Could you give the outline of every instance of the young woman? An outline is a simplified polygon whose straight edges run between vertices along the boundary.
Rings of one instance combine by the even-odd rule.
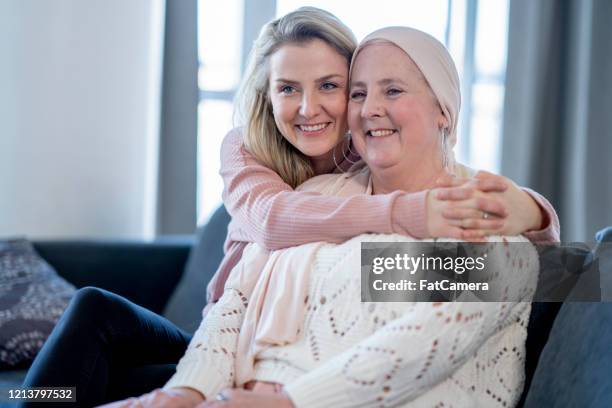
[[[525,194],[507,180],[493,176],[447,184],[449,188],[408,193],[397,191],[384,195],[373,196],[364,194],[341,198],[292,191],[298,184],[316,174],[347,169],[357,158],[351,144],[345,137],[349,62],[356,43],[352,33],[332,15],[317,9],[303,8],[267,25],[256,43],[239,98],[246,121],[242,129],[230,133],[224,142],[222,154],[222,174],[226,185],[224,200],[233,218],[228,238],[227,252],[216,278],[209,287],[212,301],[218,299],[230,270],[238,262],[247,241],[255,241],[270,249],[321,240],[340,242],[363,232],[400,233],[417,237],[432,236],[470,237],[512,228],[533,229],[533,239],[555,239],[556,215],[548,203],[535,193]],[[152,364],[170,364],[176,362],[184,352],[191,337],[164,319],[117,296],[95,288],[85,288],[77,294],[38,356],[28,374],[25,386],[76,385],[80,400],[86,405],[93,405],[118,396],[117,387],[126,385],[113,383],[114,373]],[[141,371],[140,375],[150,376],[142,388],[132,388],[132,395],[165,383],[173,372],[150,373]],[[177,389],[170,395],[165,391],[155,393],[156,397],[184,400],[199,396],[190,390]],[[288,65],[314,39],[324,43],[296,65]]]

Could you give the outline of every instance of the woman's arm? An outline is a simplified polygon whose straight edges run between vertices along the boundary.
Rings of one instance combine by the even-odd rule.
[[[516,235],[521,234],[534,243],[552,243],[560,241],[560,226],[558,217],[553,207],[548,200],[538,193],[530,189],[518,186],[511,180],[505,177],[480,170],[473,179],[447,178],[439,181],[440,188],[433,191],[428,198],[428,207],[435,206],[440,207],[439,211],[447,221],[458,227],[469,227],[471,233],[484,232],[502,235]],[[482,211],[473,210],[478,200],[484,195],[482,185],[491,182],[503,184],[506,188],[502,191],[489,193],[502,203],[507,212],[499,228],[488,230],[483,226],[489,221],[482,218]],[[475,236],[467,234],[466,239]],[[439,203],[444,200],[444,204]]]
[[[230,238],[235,241],[254,241],[270,251],[311,242],[324,241],[339,243],[363,233],[373,232],[389,234],[394,233],[421,238],[429,236],[426,223],[426,201],[427,191],[413,193],[397,192],[384,195],[357,195],[350,197],[334,197],[311,192],[297,192],[284,182],[275,172],[256,161],[244,147],[239,129],[233,129],[224,139],[221,150],[221,173],[224,183],[223,200],[228,211],[239,226]],[[462,229],[449,226],[443,235],[459,239],[464,238]],[[489,209],[493,200],[484,200],[481,210]]]
[[[468,239],[474,237],[470,230],[479,229],[493,233],[494,224],[493,220],[478,220],[478,228],[465,229],[443,221],[441,216],[427,203],[427,191],[413,193],[395,192],[390,194],[371,196],[333,197],[311,192],[297,192],[284,182],[275,172],[256,161],[244,147],[239,129],[232,129],[224,139],[221,151],[221,173],[224,183],[223,199],[227,210],[240,227],[233,229],[231,239],[235,241],[254,241],[270,251],[317,241],[341,242],[363,233],[396,233],[421,238],[432,236],[442,236],[460,239]],[[485,211],[500,214],[506,212],[516,219],[522,208],[505,211],[510,194],[502,192],[495,196],[500,184],[510,181],[497,175],[484,190],[480,184],[473,186],[492,193],[476,201],[465,200],[463,204],[475,211]],[[559,242],[559,223],[555,210],[545,198],[530,189],[523,189],[537,203],[545,221],[539,229],[523,232],[533,242]],[[514,231],[508,230],[501,233],[513,235]]]
[[[557,214],[551,203],[543,196],[531,189],[523,187],[522,190],[526,192],[535,202],[537,204],[542,215],[542,223],[539,229],[538,228],[524,232],[523,235],[531,241],[535,243],[555,243],[560,242],[560,222]]]
[[[238,337],[246,306],[246,298],[237,290],[228,288],[216,304],[211,307],[194,335],[183,358],[179,361],[176,372],[166,384],[163,389],[189,388],[198,391],[207,399],[212,399],[220,390],[233,386],[235,367],[234,363]]]
[[[270,251],[317,241],[341,242],[352,237],[367,232],[398,233],[420,236],[425,236],[425,221],[424,216],[425,192],[408,195],[398,192],[388,195],[374,196],[358,195],[348,198],[328,196],[311,192],[296,192],[272,170],[257,162],[243,146],[242,137],[238,129],[234,129],[225,137],[221,150],[221,173],[224,183],[223,200],[228,211],[241,227],[235,232],[244,231],[246,238],[254,238],[257,243]],[[241,237],[233,236],[234,240],[241,240]]]
[[[238,290],[228,289],[216,304],[211,304],[200,325],[189,344],[185,354],[179,362],[175,373],[162,389],[157,389],[137,398],[130,398],[105,405],[98,408],[127,408],[136,406],[149,407],[176,407],[195,406],[200,402],[213,399],[221,389],[233,386],[235,367],[234,362],[238,336],[246,307],[246,300]]]

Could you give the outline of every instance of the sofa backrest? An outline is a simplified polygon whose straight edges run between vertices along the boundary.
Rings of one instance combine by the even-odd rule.
[[[562,303],[542,302],[533,302],[528,324],[526,344],[525,379],[524,391],[518,406],[522,406],[531,383],[542,351],[548,340],[552,326],[558,313]]]
[[[184,330],[193,333],[197,328],[202,318],[201,312],[206,303],[206,286],[216,271],[223,257],[223,246],[230,217],[224,207],[220,206],[211,217],[206,225],[198,229],[196,240],[189,256],[182,278],[170,298],[164,310],[164,316]]]

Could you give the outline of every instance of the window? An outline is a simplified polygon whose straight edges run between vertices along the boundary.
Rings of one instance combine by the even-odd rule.
[[[198,48],[199,60],[198,81],[200,92],[200,100],[198,108],[198,167],[197,184],[198,191],[197,216],[199,221],[204,223],[221,202],[222,182],[219,176],[219,155],[222,139],[232,127],[233,97],[240,80],[242,55],[242,29],[244,0],[224,0],[221,7],[220,0],[198,0]]]
[[[335,14],[352,29],[359,40],[377,28],[392,25],[411,26],[431,34],[447,46],[456,63],[462,83],[462,112],[458,129],[458,142],[455,151],[458,160],[475,168],[499,172],[500,162],[501,131],[506,58],[508,0],[483,1],[473,0],[430,0],[426,2],[419,0],[384,0],[353,2],[342,0],[238,0],[224,1],[222,8],[218,0],[199,0],[199,52],[200,62],[199,79],[200,93],[198,151],[198,219],[203,222],[221,202],[222,183],[218,175],[220,142],[232,125],[232,101],[249,48],[244,46],[252,43],[261,23],[306,5],[323,8]],[[258,28],[245,34],[243,27],[254,27]]]

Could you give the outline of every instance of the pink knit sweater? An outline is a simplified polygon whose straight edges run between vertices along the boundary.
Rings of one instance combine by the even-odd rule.
[[[325,196],[310,192],[296,192],[272,170],[259,163],[244,147],[240,129],[234,129],[226,135],[221,148],[221,174],[224,183],[223,200],[227,210],[232,217],[225,243],[225,256],[208,286],[208,300],[214,302],[221,296],[229,273],[238,262],[247,243],[255,242],[267,249],[272,250],[319,241],[338,243],[364,233],[401,234],[419,238],[426,238],[426,217],[425,208],[426,192],[407,193],[399,191],[383,195],[358,195],[350,197]],[[557,242],[560,238],[559,219],[552,205],[541,194],[525,188],[544,212],[546,222],[543,229],[522,234],[533,242]],[[351,157],[338,165],[347,170],[356,157]]]

